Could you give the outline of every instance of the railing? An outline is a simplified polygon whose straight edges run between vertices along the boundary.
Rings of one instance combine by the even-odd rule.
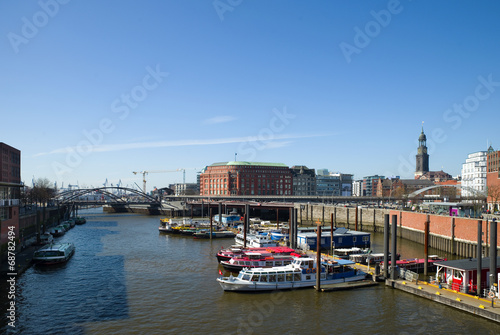
[[[399,277],[402,278],[403,278],[408,281],[418,281],[419,274],[411,271],[401,267],[399,269]]]

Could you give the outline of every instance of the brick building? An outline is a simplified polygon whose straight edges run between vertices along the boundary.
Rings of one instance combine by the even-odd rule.
[[[21,156],[20,151],[0,141],[0,165],[1,169],[0,178],[0,230],[1,234],[0,241],[0,245],[3,245],[9,241],[8,237],[9,227],[13,227],[14,235],[15,238],[19,238],[19,203],[21,182],[20,169],[20,160]]]
[[[206,196],[229,195],[293,195],[293,190],[292,173],[289,167],[284,164],[278,163],[244,162],[238,161],[215,163],[204,168],[200,176],[200,195]]]
[[[500,151],[496,151],[490,146],[487,152],[487,191],[488,195],[487,199],[488,205],[488,209],[491,211],[500,211]]]

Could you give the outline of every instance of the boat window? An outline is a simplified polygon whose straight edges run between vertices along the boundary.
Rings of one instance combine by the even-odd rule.
[[[250,265],[250,261],[245,261],[245,265]]]
[[[266,261],[266,266],[270,267],[273,266],[273,262],[271,261]]]
[[[311,280],[311,275],[306,275],[306,280]]]
[[[293,281],[293,274],[291,273],[287,273],[286,276],[286,281]]]
[[[259,275],[253,275],[252,277],[252,281],[257,282],[255,281],[259,281]]]
[[[261,275],[260,278],[260,282],[265,282],[269,281],[266,279],[268,279],[267,275]]]
[[[275,261],[275,266],[282,266],[282,261]]]
[[[269,274],[269,282],[276,282],[276,275],[274,274]]]
[[[247,274],[244,274],[242,278],[244,280],[249,281],[251,278],[251,276]]]
[[[300,281],[301,279],[301,274],[300,272],[296,272],[295,274],[294,272],[294,281]]]
[[[279,273],[278,276],[278,282],[282,282],[285,281],[285,274],[283,273]]]
[[[291,261],[288,260],[283,262],[284,265],[288,265],[291,264]]]

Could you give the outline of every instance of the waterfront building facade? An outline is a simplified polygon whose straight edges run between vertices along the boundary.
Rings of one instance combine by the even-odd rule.
[[[490,146],[487,152],[487,195],[488,209],[493,212],[500,211],[500,151],[496,151]]]
[[[0,141],[0,165],[1,169],[0,178],[0,233],[1,231],[0,246],[6,244],[9,240],[9,231],[14,231],[14,237],[19,239],[19,210],[21,179],[20,171],[21,157],[20,151]]]
[[[487,151],[480,151],[475,153],[469,154],[464,164],[462,164],[461,177],[462,193],[462,197],[466,198],[470,197],[481,196],[486,195],[487,191],[487,174],[486,170],[487,160]]]
[[[376,196],[376,188],[373,188],[374,180],[375,182],[379,180],[379,179],[383,179],[386,177],[377,175],[372,175],[374,176],[367,176],[363,177],[363,192],[362,196]]]
[[[305,166],[293,166],[291,169],[293,181],[293,195],[302,196],[312,196],[316,195],[316,177],[314,169],[310,169]]]
[[[353,181],[352,188],[352,195],[355,196],[362,196],[363,194],[363,180],[355,180],[357,181]]]
[[[238,161],[225,162],[215,163],[209,166],[205,167],[200,175],[200,195],[205,196],[218,196],[222,195],[226,196],[235,195],[293,195],[293,190],[292,173],[289,167],[284,164],[278,163],[246,162]]]
[[[316,175],[316,194],[319,196],[352,196],[352,174],[335,173],[331,172],[327,174]]]

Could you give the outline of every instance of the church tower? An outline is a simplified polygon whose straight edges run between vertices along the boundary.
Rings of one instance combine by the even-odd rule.
[[[419,137],[419,146],[417,151],[416,160],[416,166],[415,177],[416,179],[423,175],[424,173],[429,172],[429,156],[427,152],[426,139],[426,134],[425,136],[423,129],[423,125],[422,127],[422,131]]]

